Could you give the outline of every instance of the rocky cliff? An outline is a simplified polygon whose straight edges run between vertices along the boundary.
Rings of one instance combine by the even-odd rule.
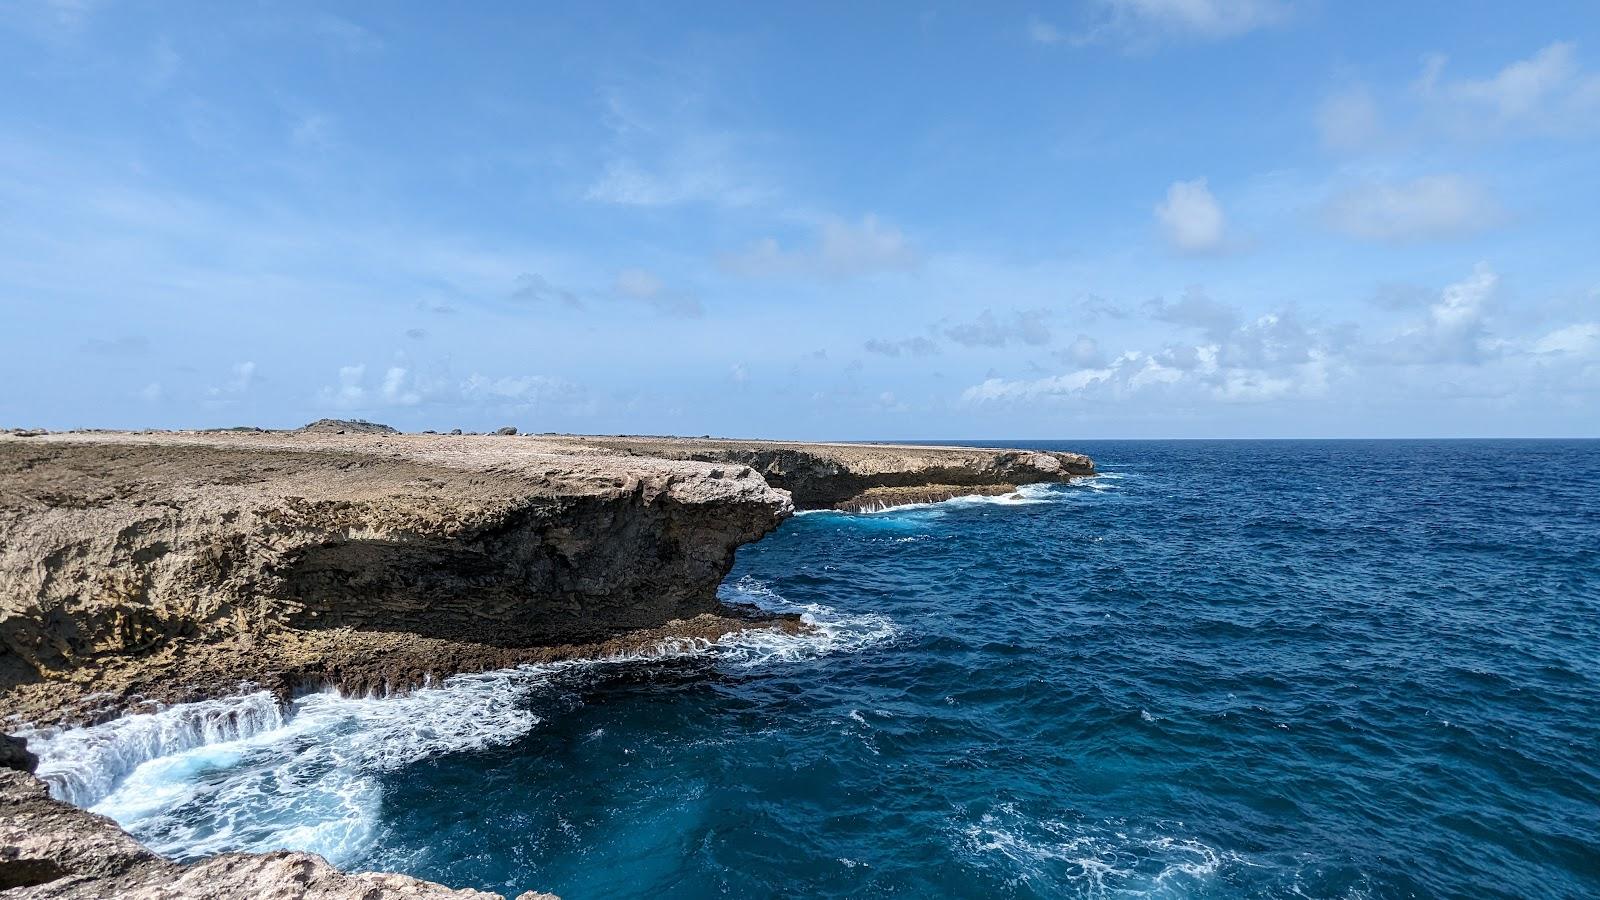
[[[689,460],[747,466],[759,472],[772,486],[789,491],[797,509],[871,510],[898,503],[931,502],[971,493],[1002,494],[1022,485],[1094,475],[1095,469],[1090,457],[1074,453],[920,445],[815,443],[644,437],[577,437],[543,436],[537,439],[551,448],[602,449],[630,455]]]
[[[404,435],[369,426],[289,432],[0,434],[0,712],[34,722],[76,720],[117,712],[143,700],[173,701],[234,690],[246,680],[289,693],[310,681],[356,690],[402,688],[438,676],[683,635],[707,639],[751,624],[718,604],[715,591],[740,545],[762,537],[799,506],[867,509],[1089,474],[1093,463],[1074,454],[962,448],[630,438]]]

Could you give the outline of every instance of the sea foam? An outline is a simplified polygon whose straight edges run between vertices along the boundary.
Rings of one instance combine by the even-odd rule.
[[[724,599],[757,605],[770,611],[798,613],[810,629],[796,634],[757,628],[716,640],[666,640],[644,652],[454,676],[406,694],[387,697],[350,697],[331,692],[308,694],[283,707],[265,690],[170,707],[82,728],[41,730],[26,734],[40,761],[39,773],[54,796],[113,818],[157,852],[182,860],[227,851],[306,850],[344,865],[358,860],[375,838],[380,819],[383,776],[432,757],[508,745],[530,733],[540,722],[526,700],[564,670],[697,658],[742,670],[857,650],[893,638],[896,626],[884,616],[841,614],[826,606],[790,604],[756,579],[744,578],[723,588]]]

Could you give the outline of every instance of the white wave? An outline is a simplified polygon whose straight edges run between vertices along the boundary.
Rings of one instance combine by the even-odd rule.
[[[347,697],[330,691],[301,696],[282,708],[268,691],[174,706],[89,727],[28,733],[29,747],[41,757],[39,772],[57,797],[112,817],[158,853],[185,859],[227,851],[303,850],[318,853],[338,864],[357,862],[376,837],[382,802],[381,776],[432,757],[508,745],[528,734],[541,721],[528,707],[527,696],[567,669],[690,657],[744,669],[856,650],[894,637],[896,627],[885,616],[847,616],[822,605],[789,603],[758,580],[746,578],[724,588],[723,596],[778,612],[797,612],[812,628],[798,635],[760,629],[727,635],[719,640],[666,640],[642,652],[456,676],[406,694],[386,697]]]
[[[1191,839],[1145,834],[1114,821],[1091,825],[1028,819],[1006,804],[993,813],[985,813],[978,822],[962,830],[960,843],[967,856],[980,866],[999,865],[1015,876],[1049,893],[1066,885],[1089,896],[1190,896],[1195,888],[1216,876],[1226,865],[1248,864],[1243,858]]]
[[[27,730],[19,732],[40,760],[37,774],[50,786],[52,795],[80,806],[90,806],[108,794],[119,780],[145,761],[182,752],[200,746],[233,741],[283,725],[283,714],[276,700],[269,692],[260,691],[239,696],[177,705],[158,712],[126,716],[87,728]]]

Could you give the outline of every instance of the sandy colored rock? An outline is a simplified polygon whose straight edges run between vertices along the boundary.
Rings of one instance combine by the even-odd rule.
[[[1093,460],[1082,454],[1047,451],[975,448],[970,447],[865,443],[811,443],[698,438],[641,437],[540,436],[539,440],[549,447],[568,447],[579,453],[596,449],[635,455],[751,466],[773,486],[790,491],[796,509],[853,509],[867,502],[861,496],[876,489],[937,487],[951,496],[979,493],[1008,492],[1023,484],[1058,481],[1095,474]]]

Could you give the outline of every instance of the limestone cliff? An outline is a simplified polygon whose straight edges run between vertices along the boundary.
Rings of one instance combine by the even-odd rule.
[[[921,445],[814,443],[642,437],[575,437],[545,436],[538,439],[550,448],[601,448],[632,455],[733,464],[755,468],[771,485],[789,491],[797,508],[859,510],[883,507],[896,490],[910,489],[901,502],[930,502],[973,493],[1003,493],[1025,484],[1061,481],[1095,474],[1091,458],[1075,453]]]
[[[142,700],[170,701],[235,690],[245,680],[288,693],[308,679],[355,690],[404,688],[430,677],[591,651],[646,628],[643,640],[682,634],[709,639],[751,623],[729,615],[715,595],[738,546],[766,535],[798,506],[862,509],[1013,490],[1016,485],[1092,473],[1089,458],[1071,454],[967,448],[563,436],[409,435],[331,425],[297,432],[72,433],[0,436],[0,713],[36,722],[81,720],[126,709]],[[98,697],[99,711],[79,702]]]

